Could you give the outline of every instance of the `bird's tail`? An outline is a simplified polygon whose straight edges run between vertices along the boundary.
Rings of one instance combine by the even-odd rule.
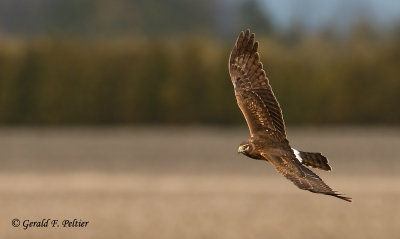
[[[302,164],[310,167],[317,168],[322,170],[331,171],[332,168],[331,167],[329,164],[328,159],[320,153],[308,152],[299,151],[300,156],[302,160]]]

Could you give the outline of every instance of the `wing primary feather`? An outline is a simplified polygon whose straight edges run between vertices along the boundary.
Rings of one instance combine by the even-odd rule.
[[[247,43],[250,32],[249,29],[247,29],[244,36],[240,46],[240,51],[239,53],[241,53],[238,55],[242,55],[244,52],[246,48]]]
[[[312,171],[304,166],[296,159],[293,151],[289,147],[286,151],[282,151],[277,155],[271,155],[267,157],[276,170],[288,179],[294,183],[297,187],[301,189],[310,191],[310,192],[328,195],[336,197],[346,201],[351,202],[352,198],[339,193],[333,190],[317,175]],[[268,152],[263,152],[262,154],[265,159]]]
[[[259,43],[257,42],[259,41],[255,41],[255,43],[254,43],[252,52],[257,52]]]
[[[249,65],[249,61],[252,57],[253,53],[252,51],[254,43],[255,34],[253,33],[252,33],[249,40],[248,41],[246,48],[245,57],[245,61],[244,65],[247,69]]]
[[[230,56],[230,62],[229,70],[234,87],[238,105],[244,115],[252,136],[256,133],[275,131],[272,135],[270,132],[272,142],[277,140],[282,142],[286,140],[286,136],[283,118],[281,113],[279,104],[274,96],[259,56],[258,50],[259,44],[255,39],[255,34],[250,32],[249,28],[245,31],[240,33]],[[251,94],[250,92],[261,88],[264,92],[257,92],[257,94]]]

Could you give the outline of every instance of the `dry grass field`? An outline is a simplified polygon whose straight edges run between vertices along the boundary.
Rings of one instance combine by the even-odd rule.
[[[177,238],[309,238],[400,238],[400,128],[289,128],[288,133],[293,147],[309,151],[321,151],[329,158],[334,170],[330,172],[316,172],[333,188],[355,198],[352,204],[335,198],[299,190],[291,183],[276,173],[269,163],[248,159],[236,153],[237,146],[248,134],[245,129],[227,128],[147,128],[40,129],[0,129],[0,238],[138,238],[142,239]],[[31,228],[13,227],[10,222],[14,219],[37,221],[47,218],[60,220],[60,228]],[[86,228],[63,228],[61,221],[75,219],[89,222]]]

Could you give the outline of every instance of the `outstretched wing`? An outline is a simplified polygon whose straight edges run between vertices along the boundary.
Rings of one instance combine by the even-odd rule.
[[[241,32],[231,53],[229,63],[229,70],[232,82],[234,86],[235,94],[238,104],[245,118],[252,136],[258,133],[267,134],[273,141],[281,141],[286,140],[286,136],[284,123],[280,106],[274,95],[264,70],[257,51],[258,43],[254,41],[254,33],[250,35],[250,31],[248,29],[245,33]]]
[[[288,179],[294,183],[298,188],[316,193],[317,193],[333,196],[350,202],[353,200],[351,198],[334,191],[317,175],[309,169],[302,165],[299,161],[295,159],[295,156],[293,152],[289,153],[288,151],[281,151],[280,155],[269,155],[265,153],[262,153],[263,157],[267,158],[269,162],[273,165],[278,172],[282,174]]]

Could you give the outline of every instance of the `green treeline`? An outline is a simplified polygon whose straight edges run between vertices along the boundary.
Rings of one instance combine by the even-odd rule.
[[[245,122],[236,104],[228,72],[228,56],[234,40],[229,44],[205,38],[192,36],[179,39],[113,39],[96,41],[61,38],[39,38],[25,42],[4,39],[0,45],[0,123],[4,125],[25,124],[31,125],[104,124],[164,123],[173,124],[191,123],[200,124],[232,124]],[[268,38],[259,38],[261,58],[275,93],[283,109],[285,121],[290,124],[368,124],[372,123],[389,124],[400,124],[400,45],[397,41],[350,39],[343,41],[332,41],[317,37],[310,37],[291,44]]]

